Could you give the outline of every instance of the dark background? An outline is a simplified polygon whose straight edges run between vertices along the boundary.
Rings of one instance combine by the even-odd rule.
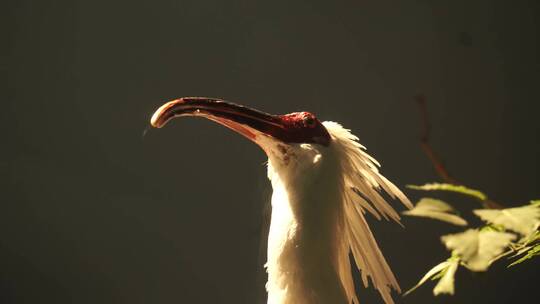
[[[178,120],[163,129],[142,135],[154,110],[165,101],[182,96],[214,96],[241,103],[276,114],[308,109],[324,120],[336,120],[352,130],[383,165],[383,173],[401,187],[438,179],[418,144],[420,117],[412,96],[425,93],[433,126],[433,145],[443,157],[450,171],[464,183],[489,193],[493,199],[512,207],[540,197],[539,131],[540,71],[540,14],[538,1],[307,1],[181,1],[16,1],[4,3],[2,25],[8,34],[3,36],[1,126],[4,132],[0,163],[0,303],[264,303],[264,274],[261,252],[262,213],[271,193],[264,164],[265,157],[259,148],[232,132],[201,119]],[[506,270],[504,261],[486,273],[473,273],[459,269],[455,297],[431,297],[432,282],[406,298],[395,296],[397,303],[525,303],[538,296],[539,260]],[[412,286],[427,270],[448,256],[437,236],[460,230],[447,224],[404,217],[405,230],[393,223],[370,223],[404,290]],[[463,210],[479,207],[474,201],[451,195],[444,197]],[[382,303],[375,291],[360,289],[362,303]],[[421,197],[418,192],[406,191],[413,200]]]

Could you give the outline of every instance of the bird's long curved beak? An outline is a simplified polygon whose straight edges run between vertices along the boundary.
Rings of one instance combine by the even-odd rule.
[[[284,126],[280,117],[276,115],[269,114],[247,107],[217,99],[202,97],[184,97],[166,103],[156,110],[151,119],[151,125],[159,129],[172,119],[176,117],[187,116],[200,116],[212,120],[233,130],[255,142],[259,134],[264,134],[278,138],[284,131]]]

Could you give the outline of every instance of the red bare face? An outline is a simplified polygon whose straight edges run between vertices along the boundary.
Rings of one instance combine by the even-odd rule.
[[[272,115],[246,107],[216,99],[200,97],[186,97],[169,102],[160,107],[154,114],[151,120],[151,124],[155,127],[159,128],[166,124],[172,118],[183,116],[201,116],[217,122],[255,141],[256,136],[255,132],[259,132],[286,143],[313,143],[328,146],[330,143],[330,136],[326,129],[318,119],[312,114],[308,112],[298,112],[282,115]]]
[[[315,115],[309,112],[293,112],[293,113],[281,115],[279,116],[287,131],[286,133],[284,142],[295,143],[315,143],[327,146],[330,141],[330,136],[326,129],[322,124],[315,116]]]

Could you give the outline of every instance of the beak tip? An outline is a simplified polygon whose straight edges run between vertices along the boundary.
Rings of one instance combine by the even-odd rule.
[[[161,111],[156,111],[152,116],[150,122],[151,126],[155,128],[161,128],[162,126],[159,122],[160,113],[159,112]]]
[[[150,123],[153,127],[158,128],[160,128],[164,126],[168,119],[163,119],[164,115],[167,111],[170,108],[175,104],[182,102],[182,99],[178,99],[166,103],[159,107],[154,113],[151,118]]]

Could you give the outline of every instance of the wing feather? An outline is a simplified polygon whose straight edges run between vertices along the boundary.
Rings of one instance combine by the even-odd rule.
[[[343,204],[344,218],[341,249],[339,253],[338,270],[343,286],[349,299],[355,303],[359,303],[354,287],[348,253],[352,253],[356,265],[360,270],[363,283],[367,288],[370,279],[375,287],[379,292],[386,304],[394,304],[391,294],[391,288],[400,293],[400,287],[377,243],[364,216],[366,210],[378,219],[384,218],[400,223],[400,216],[381,194],[384,190],[391,198],[398,198],[407,208],[412,208],[412,204],[402,192],[391,182],[379,173],[380,164],[372,157],[365,152],[365,147],[358,142],[358,138],[340,125],[334,122],[323,122],[325,126],[333,138],[336,148],[342,159],[341,168],[344,175],[345,192]]]

